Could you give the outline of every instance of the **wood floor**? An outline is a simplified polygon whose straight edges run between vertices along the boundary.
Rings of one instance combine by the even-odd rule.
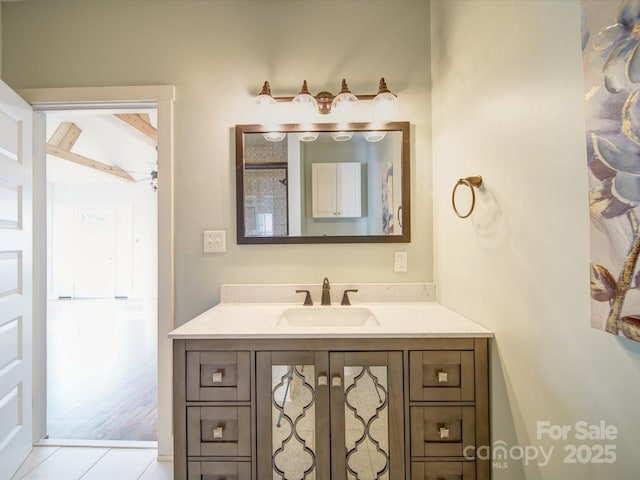
[[[47,434],[50,439],[122,440],[157,441],[157,323],[155,302],[134,300],[82,300],[53,300],[48,303],[47,334]]]

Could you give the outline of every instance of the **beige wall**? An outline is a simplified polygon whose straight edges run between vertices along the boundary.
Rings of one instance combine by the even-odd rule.
[[[1,1],[0,3],[0,78],[4,78],[2,76],[2,37],[3,37],[2,32],[2,19],[3,5]]]
[[[494,470],[494,479],[637,479],[639,464],[637,446],[640,441],[640,418],[635,407],[640,395],[640,344],[590,328],[589,302],[589,230],[580,25],[581,13],[579,1],[468,1],[436,0],[431,3],[432,29],[435,272],[440,301],[495,331],[497,348],[493,348],[492,387],[493,442],[504,441],[509,446],[555,447],[549,466],[541,466],[508,459],[508,468]],[[603,420],[619,429],[616,441],[578,441],[570,431],[567,440],[537,440],[536,421],[570,425],[582,420],[595,424]],[[485,180],[485,191],[479,195],[477,213],[464,222],[453,215],[449,201],[450,189],[458,177],[481,173]],[[615,444],[618,459],[612,464],[564,464],[567,444]]]
[[[176,86],[175,120],[176,324],[181,324],[217,303],[220,283],[320,283],[325,275],[335,282],[432,281],[432,217],[431,182],[429,19],[427,1],[381,1],[335,0],[321,1],[272,0],[92,1],[34,1],[4,4],[3,59],[5,80],[12,88],[152,84],[172,84]],[[270,80],[274,95],[296,94],[303,79],[308,79],[311,91],[329,90],[335,93],[343,76],[356,93],[375,93],[381,75],[401,99],[401,117],[412,123],[412,233],[413,243],[392,245],[238,246],[235,242],[235,206],[233,125],[255,122],[252,100],[265,80]],[[220,255],[202,254],[202,230],[223,228],[227,233],[227,253]],[[409,273],[393,273],[394,250],[408,250]]]
[[[441,302],[497,332],[492,357],[492,439],[510,446],[555,448],[547,466],[510,459],[506,468],[494,468],[495,480],[636,478],[640,418],[634,408],[640,393],[640,345],[589,328],[587,181],[580,44],[580,7],[578,1],[434,0],[431,4],[433,72],[433,166],[431,162],[429,4],[425,1],[307,1],[53,2],[35,1],[3,5],[3,67],[5,81],[15,88],[166,83],[176,85],[176,255],[177,323],[183,322],[217,302],[220,282],[317,282],[326,274],[334,281],[430,281],[434,272]],[[382,74],[401,98],[404,118],[413,123],[413,242],[409,245],[235,246],[232,125],[252,121],[250,101],[263,80],[270,79],[275,93],[295,93],[302,77],[310,81],[312,90],[334,89],[340,78],[346,77],[356,91],[370,91]],[[536,421],[572,425],[579,420],[615,425],[619,431],[616,441],[537,440]],[[482,174],[486,183],[472,219],[459,220],[451,211],[450,191],[458,177]],[[612,464],[563,464],[568,444],[614,444],[618,460]],[[229,252],[218,257],[201,254],[201,231],[210,228],[226,228]],[[393,250],[408,248],[409,274],[393,274]],[[431,216],[432,182],[435,201],[433,223]],[[436,249],[432,260],[432,222]],[[314,16],[325,8],[327,17]]]

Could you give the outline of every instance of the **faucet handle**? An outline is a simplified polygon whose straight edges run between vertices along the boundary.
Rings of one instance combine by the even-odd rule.
[[[308,290],[296,290],[296,293],[306,293],[305,298],[303,305],[306,306],[313,306],[313,302],[311,298],[310,291]]]
[[[341,302],[341,305],[346,306],[352,305],[351,304],[348,295],[349,292],[357,293],[358,291],[358,289],[345,289],[343,295]]]

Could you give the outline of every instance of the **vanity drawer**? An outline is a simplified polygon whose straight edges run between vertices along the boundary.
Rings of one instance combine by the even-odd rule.
[[[188,462],[188,480],[251,480],[251,462],[244,462],[225,461],[221,462]]]
[[[197,407],[189,406],[187,410],[187,456],[220,456],[249,457],[251,453],[251,429],[250,406],[208,407]]]
[[[474,351],[410,351],[409,356],[410,380],[410,401],[474,401]]]
[[[187,401],[250,401],[251,363],[251,353],[246,351],[230,352],[204,351],[187,351]]]
[[[445,461],[443,462],[412,462],[411,467],[411,480],[476,480],[475,462],[453,462]]]
[[[411,427],[411,457],[460,457],[469,452],[464,452],[466,446],[475,446],[475,408],[471,406],[453,406],[449,407],[411,407],[410,411]]]

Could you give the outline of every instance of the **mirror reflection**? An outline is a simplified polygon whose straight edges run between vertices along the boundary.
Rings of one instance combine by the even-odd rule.
[[[260,125],[240,125],[236,127],[236,147],[238,243],[387,242],[408,242],[410,238],[409,211],[409,123],[396,122],[374,130],[361,124],[353,124],[348,128],[338,129],[337,125],[318,124],[305,127],[304,132],[299,125],[287,125],[277,131],[268,131]]]

